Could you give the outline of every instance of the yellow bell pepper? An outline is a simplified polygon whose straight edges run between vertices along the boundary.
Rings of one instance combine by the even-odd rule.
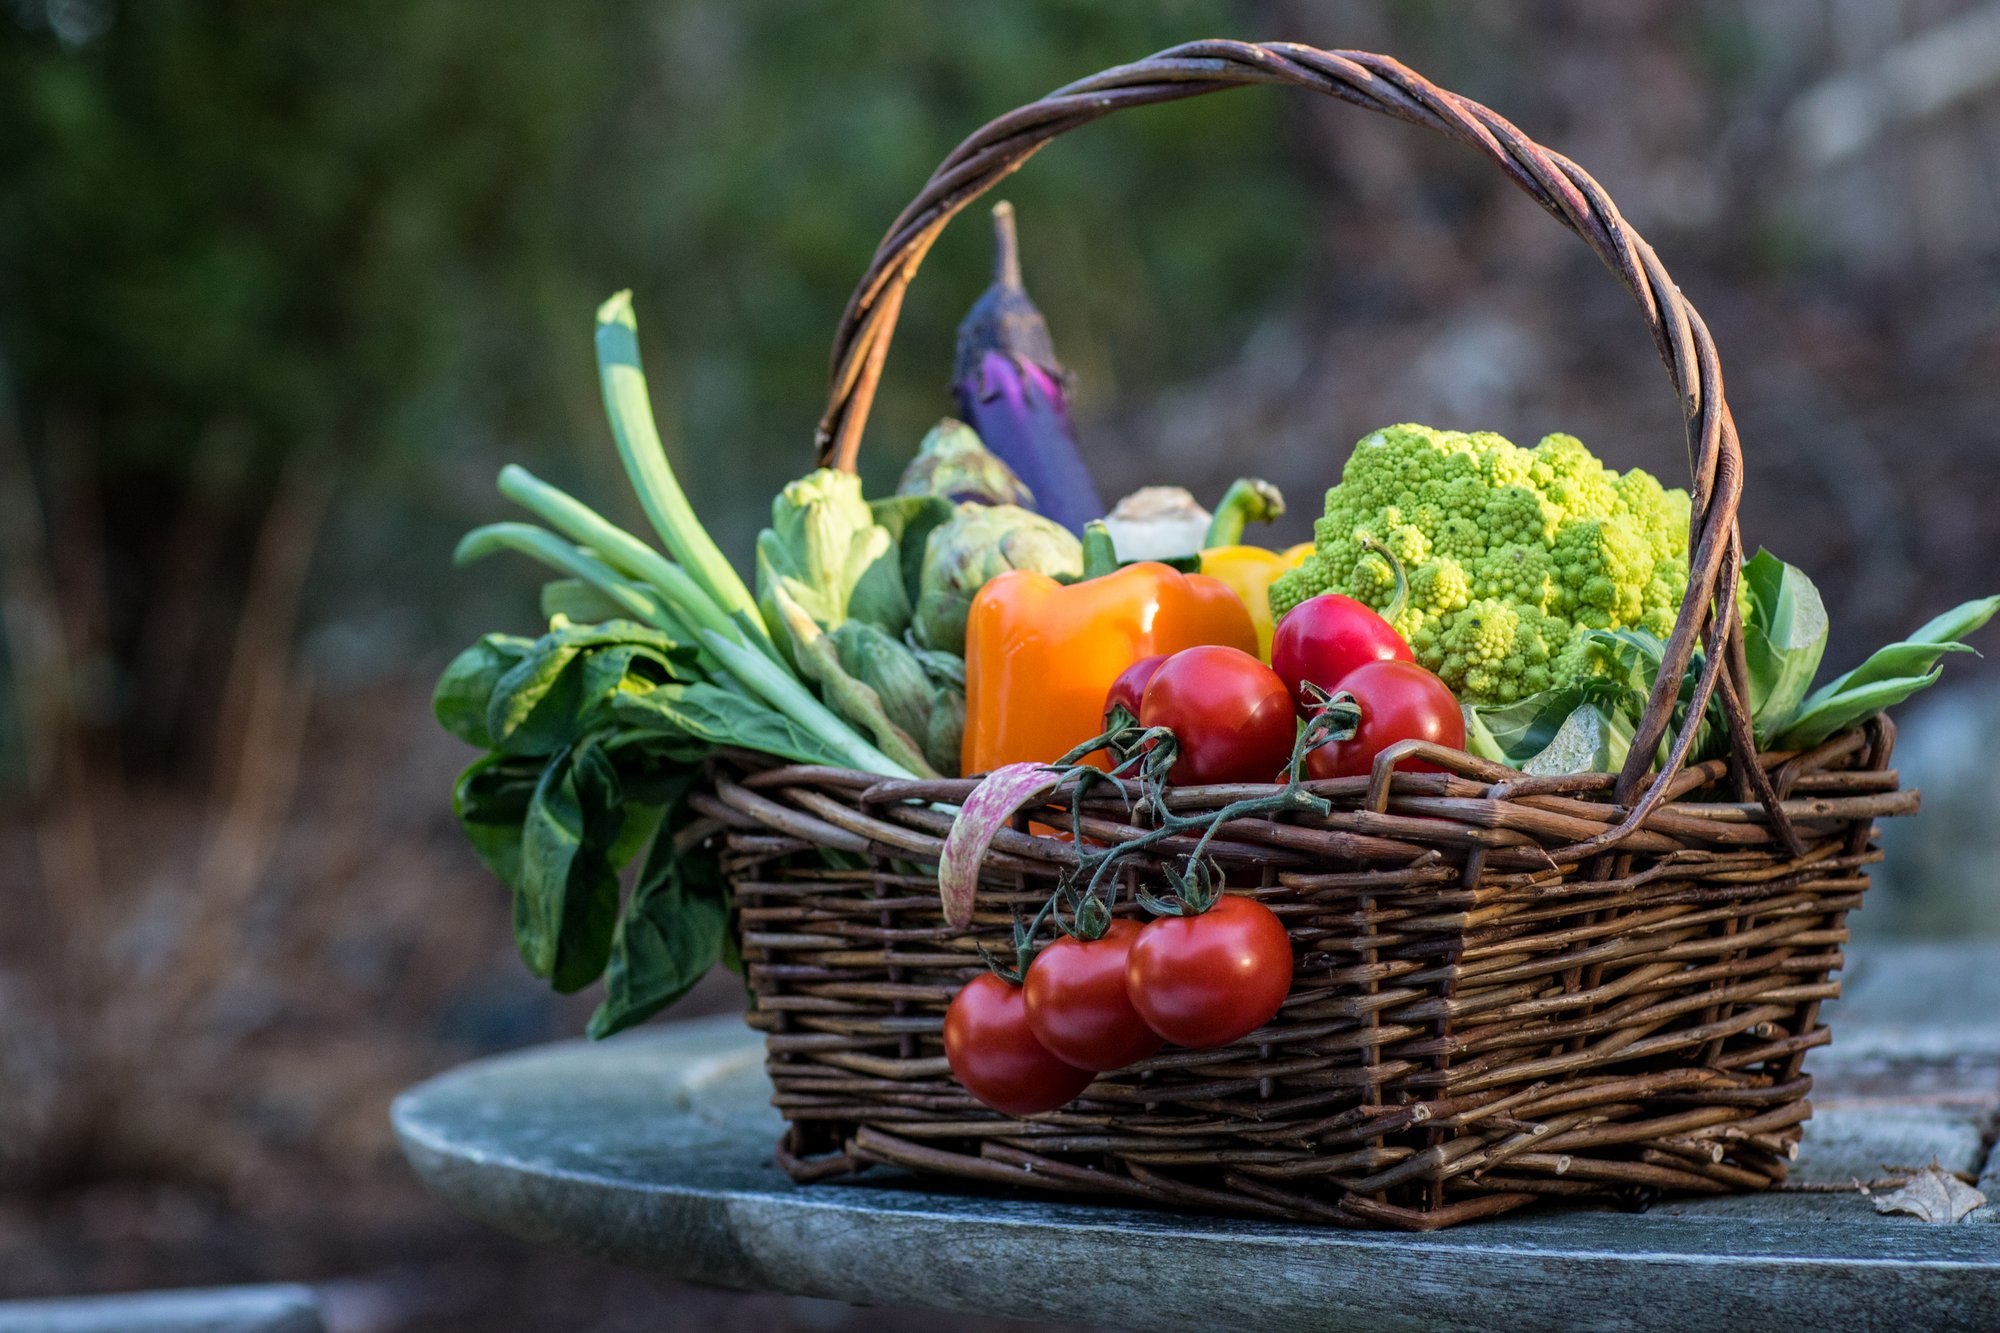
[[[1270,584],[1314,553],[1314,543],[1301,543],[1282,552],[1240,544],[1246,522],[1272,522],[1285,511],[1281,493],[1267,482],[1245,478],[1234,482],[1217,508],[1201,552],[1201,572],[1226,584],[1242,600],[1251,617],[1263,661],[1270,661],[1274,629],[1268,594]]]
[[[1201,553],[1201,572],[1227,585],[1241,599],[1249,613],[1257,636],[1260,656],[1266,662],[1270,661],[1275,626],[1269,602],[1268,589],[1277,578],[1300,565],[1314,550],[1314,544],[1308,541],[1281,552],[1244,545],[1231,545],[1206,548]]]

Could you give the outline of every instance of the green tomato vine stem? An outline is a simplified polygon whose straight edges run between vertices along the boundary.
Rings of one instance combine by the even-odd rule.
[[[1015,965],[1011,972],[999,966],[982,947],[981,953],[995,972],[1012,982],[1024,976],[1036,953],[1035,937],[1052,916],[1063,932],[1090,939],[1103,933],[1081,919],[1092,900],[1101,904],[1101,921],[1107,927],[1116,905],[1117,882],[1112,873],[1137,854],[1172,837],[1199,831],[1196,843],[1183,860],[1184,870],[1165,869],[1173,894],[1165,898],[1137,889],[1136,900],[1155,916],[1199,914],[1213,905],[1223,890],[1222,878],[1207,859],[1207,848],[1220,829],[1233,820],[1288,812],[1327,816],[1332,803],[1303,789],[1303,759],[1309,750],[1331,738],[1352,734],[1359,711],[1350,695],[1331,694],[1299,730],[1280,789],[1268,795],[1247,797],[1204,814],[1177,815],[1166,806],[1166,780],[1177,746],[1169,728],[1141,728],[1116,716],[1107,732],[1076,747],[1051,767],[1064,770],[1062,783],[1071,783],[1071,833],[1079,853],[1076,867],[1064,875],[1025,927],[1017,918],[1013,945]],[[1140,805],[1157,821],[1154,827],[1099,850],[1090,850],[1082,826],[1084,794],[1093,783],[1120,779],[1134,770],[1146,796]],[[1107,772],[1079,761],[1099,748],[1128,756]],[[1057,905],[1066,899],[1074,903],[1070,918],[1084,929],[1064,925]]]

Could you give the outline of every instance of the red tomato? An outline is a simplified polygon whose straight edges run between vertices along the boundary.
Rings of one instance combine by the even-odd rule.
[[[1063,935],[1042,951],[1030,967],[1023,987],[1028,1024],[1041,1045],[1068,1064],[1102,1073],[1120,1069],[1155,1052],[1163,1040],[1144,1023],[1128,998],[1125,977],[1129,952],[1142,927],[1134,921],[1114,920],[1103,937],[1090,942]]]
[[[1022,989],[989,972],[966,984],[952,1000],[945,1017],[943,1038],[949,1064],[956,1080],[981,1102],[1007,1115],[1024,1116],[1056,1109],[1076,1097],[1094,1079],[1094,1073],[1062,1062],[1039,1043],[1029,1027]]]
[[[1369,775],[1375,755],[1390,744],[1403,739],[1418,739],[1462,749],[1465,741],[1464,718],[1452,692],[1438,677],[1411,662],[1386,661],[1367,664],[1349,673],[1340,683],[1340,688],[1353,696],[1363,715],[1353,739],[1327,742],[1307,753],[1306,769],[1312,779]],[[1398,771],[1438,771],[1435,765],[1408,758],[1397,763]]]
[[[1276,627],[1272,647],[1272,666],[1287,685],[1301,716],[1311,715],[1316,702],[1304,687],[1310,682],[1331,694],[1351,671],[1372,661],[1414,661],[1411,649],[1386,620],[1364,604],[1343,595],[1327,593],[1310,598],[1287,613]]]
[[[1163,726],[1172,730],[1179,750],[1168,780],[1180,785],[1280,781],[1296,735],[1291,696],[1283,681],[1257,658],[1237,648],[1209,644],[1183,650],[1162,663],[1144,690],[1140,718],[1145,727]]]
[[[1189,1048],[1211,1048],[1230,1044],[1267,1023],[1278,1011],[1291,986],[1293,961],[1289,937],[1281,921],[1266,906],[1250,898],[1226,895],[1200,915],[1158,918],[1146,925],[1131,949],[1125,978],[1132,1004],[1149,1027],[1167,1040]]]
[[[1114,710],[1122,706],[1136,721],[1140,715],[1143,692],[1157,670],[1167,660],[1168,654],[1157,654],[1138,659],[1114,680],[1103,707],[1107,729]]]

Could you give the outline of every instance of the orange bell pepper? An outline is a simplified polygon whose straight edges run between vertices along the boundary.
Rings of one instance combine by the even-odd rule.
[[[975,597],[968,620],[966,721],[962,749],[962,773],[982,773],[1008,762],[1049,762],[1101,732],[1105,697],[1116,678],[1139,658],[1206,644],[1225,644],[1255,655],[1259,642],[1249,613],[1235,593],[1214,577],[1183,573],[1158,562],[1140,562],[1065,586],[1034,570],[1012,570],[993,578]]]

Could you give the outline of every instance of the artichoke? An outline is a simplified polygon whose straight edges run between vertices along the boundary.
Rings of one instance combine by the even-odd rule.
[[[1012,569],[1031,569],[1053,577],[1077,577],[1083,570],[1082,546],[1078,539],[1058,523],[1015,505],[960,504],[952,519],[929,533],[921,572],[919,595],[913,620],[914,633],[921,647],[963,656],[967,621],[974,597],[991,578]]]
[[[798,662],[801,658],[773,592],[779,586],[823,630],[830,631],[851,618],[868,621],[895,635],[909,624],[911,608],[899,561],[896,536],[880,524],[862,495],[860,479],[853,474],[822,468],[788,484],[772,502],[772,526],[761,532],[757,544],[758,602],[766,623]]]
[[[921,748],[929,765],[943,775],[958,772],[964,715],[964,667],[957,658],[911,648],[863,621],[848,621],[830,636],[843,672],[875,691],[886,716]]]
[[[900,496],[938,496],[953,502],[973,501],[991,504],[1010,504],[1034,508],[1034,495],[1006,463],[984,445],[977,434],[961,421],[948,418],[941,420],[925,437],[918,453],[903,472],[896,492]]]

